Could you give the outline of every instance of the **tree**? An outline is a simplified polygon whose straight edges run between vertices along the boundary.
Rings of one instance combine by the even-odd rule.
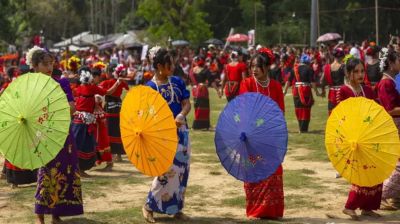
[[[152,43],[166,44],[169,37],[176,39],[186,39],[194,44],[198,44],[212,36],[212,33],[210,29],[210,25],[204,20],[206,13],[198,10],[196,6],[201,5],[202,2],[193,0],[145,0],[141,2],[140,1],[137,13],[138,16],[142,16],[148,23],[147,31],[149,39]]]

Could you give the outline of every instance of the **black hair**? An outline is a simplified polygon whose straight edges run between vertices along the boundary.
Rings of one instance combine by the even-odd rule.
[[[8,68],[6,73],[10,80],[12,80],[14,78],[14,74],[17,68],[18,67],[13,66]]]
[[[256,66],[260,68],[264,73],[264,65],[268,69],[270,64],[270,60],[268,56],[264,53],[257,53],[252,57],[250,61],[252,63],[255,59],[256,61]],[[252,64],[249,65],[252,66]]]
[[[388,50],[387,56],[385,61],[384,62],[384,63],[383,71],[381,67],[381,72],[386,71],[389,69],[389,63],[395,63],[396,61],[400,56],[396,51],[392,50]]]
[[[171,64],[172,62],[172,58],[169,52],[165,49],[162,48],[158,50],[158,51],[153,59],[153,68],[156,69],[158,64],[165,66],[167,64]]]
[[[348,59],[345,66],[346,70],[346,75],[349,75],[356,67],[356,66],[360,64],[363,65],[363,64],[362,60],[361,60],[357,58],[352,58]]]
[[[343,58],[345,55],[344,51],[340,49],[335,49],[332,51],[332,55],[336,58]]]
[[[95,76],[98,77],[96,76],[101,76],[102,72],[103,71],[99,68],[95,67],[96,68],[92,68],[91,72],[94,78]]]
[[[52,72],[52,76],[61,77],[62,75],[62,71],[60,69],[54,68]]]
[[[47,56],[54,60],[54,56],[49,52],[44,50],[37,50],[33,52],[32,57],[32,66],[38,66],[40,62],[43,62],[46,56]]]

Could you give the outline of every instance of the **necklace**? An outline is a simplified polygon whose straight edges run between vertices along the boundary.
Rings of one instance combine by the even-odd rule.
[[[394,82],[395,82],[394,78],[388,74],[387,73],[383,73],[383,75],[390,79]]]
[[[169,104],[173,103],[175,94],[174,91],[173,87],[171,83],[170,78],[168,78],[168,83],[171,90],[171,98],[168,102],[168,104]],[[156,75],[155,75],[152,80],[156,85],[157,91],[161,93],[159,89],[159,87],[157,83]]]
[[[259,92],[258,85],[259,85],[263,88],[261,89],[267,88],[267,96],[271,95],[270,94],[269,90],[269,86],[270,80],[268,79],[264,81],[260,81],[253,76],[254,79],[256,83],[256,90],[258,94]]]
[[[352,91],[355,97],[360,96],[358,94],[351,85],[347,84],[345,85],[348,86]],[[361,90],[362,96],[365,97],[365,94],[363,89],[361,85],[359,83],[359,86]]]

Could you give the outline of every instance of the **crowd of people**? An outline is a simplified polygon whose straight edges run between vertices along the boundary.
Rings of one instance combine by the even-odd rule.
[[[54,160],[38,170],[22,170],[6,160],[1,177],[14,186],[37,182],[37,190],[35,196],[35,211],[38,223],[44,223],[44,214],[52,214],[53,223],[59,223],[61,216],[79,215],[83,213],[83,205],[80,178],[92,178],[86,171],[105,162],[103,171],[112,172],[114,162],[121,161],[124,153],[119,126],[119,115],[123,91],[139,84],[146,84],[160,93],[168,103],[176,121],[179,140],[177,151],[187,155],[184,160],[176,157],[170,171],[154,180],[142,211],[147,222],[155,222],[153,212],[169,214],[179,219],[189,219],[182,211],[189,173],[190,149],[189,129],[211,130],[209,89],[215,90],[219,97],[225,96],[228,102],[245,92],[256,92],[272,98],[286,114],[284,97],[291,88],[300,133],[308,132],[312,108],[314,101],[313,95],[324,97],[328,88],[328,113],[342,101],[350,97],[366,97],[380,103],[393,118],[400,129],[400,96],[396,88],[394,77],[400,72],[400,42],[391,41],[386,47],[377,46],[374,42],[365,41],[362,45],[337,43],[317,48],[295,48],[288,46],[277,46],[269,48],[259,45],[245,49],[210,45],[194,50],[187,47],[168,49],[153,46],[143,58],[138,52],[129,52],[126,48],[115,49],[110,52],[99,52],[94,48],[87,52],[78,52],[74,55],[69,51],[54,53],[36,46],[29,50],[18,62],[10,63],[0,62],[0,95],[13,80],[28,72],[38,72],[51,76],[63,89],[70,104],[72,120],[68,137],[63,148]],[[393,174],[386,182],[373,187],[352,186],[343,212],[354,219],[359,219],[355,209],[362,209],[362,215],[379,216],[374,210],[381,208],[395,210],[400,200],[400,162]],[[276,219],[284,216],[283,170],[281,165],[273,175],[258,183],[245,183],[247,217]],[[194,111],[194,124],[186,124],[186,117],[191,109],[189,84],[191,87]]]

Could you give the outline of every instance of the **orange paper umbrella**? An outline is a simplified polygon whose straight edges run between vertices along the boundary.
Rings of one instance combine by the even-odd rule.
[[[124,147],[128,157],[138,170],[147,175],[152,176],[159,176],[168,171],[172,164],[176,151],[178,142],[177,129],[173,115],[166,101],[158,92],[147,86],[138,86],[131,89],[123,100],[120,116],[121,116],[120,122],[121,136]]]

